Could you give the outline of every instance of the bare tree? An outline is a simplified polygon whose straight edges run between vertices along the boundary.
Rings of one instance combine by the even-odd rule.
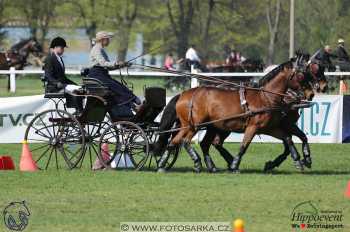
[[[92,39],[95,37],[99,18],[96,14],[97,10],[97,1],[95,0],[66,0],[66,2],[72,4],[77,11],[78,15],[79,16],[81,20],[87,36],[88,36],[90,41],[92,42]]]
[[[186,0],[188,1],[181,0],[177,0],[177,4],[172,5],[170,0],[166,0],[166,4],[169,18],[173,32],[176,38],[177,48],[177,53],[179,57],[184,57],[189,43],[189,38],[195,9],[193,5],[193,0]]]
[[[3,16],[6,5],[8,1],[6,0],[0,0],[0,29],[2,28],[5,22],[4,18]],[[5,36],[5,32],[1,31],[3,32],[0,32],[0,45]]]
[[[107,2],[107,7],[112,13],[106,18],[108,18],[105,23],[111,23],[117,34],[118,40],[118,45],[117,50],[118,56],[118,60],[125,61],[131,38],[132,29],[136,19],[138,15],[138,11],[141,3],[139,0],[123,0],[125,1],[113,2]]]
[[[58,1],[56,0],[29,0],[24,2],[25,6],[24,5],[20,8],[23,12],[26,20],[30,29],[31,36],[38,39],[39,42],[43,44],[47,35],[51,21],[55,15],[55,9],[57,5]]]
[[[206,20],[205,27],[202,40],[204,45],[203,48],[204,48],[203,53],[203,57],[206,58],[207,58],[209,51],[208,46],[209,48],[209,40],[210,36],[209,36],[211,24],[212,22],[213,14],[215,3],[215,1],[213,0],[209,0],[207,1],[208,7],[207,17]]]
[[[279,27],[281,10],[281,2],[280,0],[276,0],[274,4],[272,0],[269,0],[267,5],[266,8],[266,15],[269,32],[269,42],[267,60],[267,64],[272,64],[274,60],[275,50],[275,46],[277,39],[277,35]]]

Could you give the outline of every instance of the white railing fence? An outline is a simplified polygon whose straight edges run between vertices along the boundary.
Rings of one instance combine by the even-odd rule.
[[[13,66],[8,70],[0,70],[0,75],[9,75],[9,91],[14,93],[16,90],[16,75],[34,74],[43,75],[45,71],[41,70],[16,70]],[[121,70],[121,73],[118,69],[118,71],[109,71],[110,75],[115,76],[119,76],[120,74],[124,75],[144,77],[146,76],[155,77],[180,76],[180,74],[174,74],[161,72],[149,71],[130,71],[126,72],[125,70]],[[267,73],[250,73],[246,72],[242,73],[198,73],[192,66],[191,73],[197,73],[203,75],[217,77],[228,77],[239,78],[240,80],[245,79],[249,79],[253,77],[258,77],[263,76]],[[325,72],[325,76],[350,76],[350,72]],[[66,75],[80,75],[80,70],[66,70]],[[191,87],[195,87],[198,86],[198,80],[195,78],[191,78]]]

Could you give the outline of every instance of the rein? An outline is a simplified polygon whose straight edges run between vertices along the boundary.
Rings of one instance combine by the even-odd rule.
[[[138,66],[143,67],[155,70],[162,72],[168,73],[181,75],[190,78],[194,77],[200,80],[201,80],[218,84],[224,84],[236,87],[237,88],[244,88],[249,90],[258,91],[262,91],[266,93],[277,95],[284,97],[291,97],[291,95],[287,94],[279,93],[267,90],[266,91],[263,87],[261,88],[251,87],[242,85],[219,79],[211,76],[207,76],[198,74],[188,73],[173,70],[169,70],[152,66],[137,64],[134,65]]]
[[[240,118],[248,118],[254,116],[258,114],[266,113],[275,111],[279,111],[283,110],[283,107],[272,107],[268,108],[265,108],[260,110],[252,111],[248,111],[244,113],[232,115],[227,117],[210,121],[202,123],[196,124],[192,124],[188,126],[183,127],[179,127],[168,130],[160,131],[156,132],[157,134],[170,133],[179,131],[183,129],[193,128],[198,129],[202,129],[202,128],[212,124],[218,122],[235,119]]]

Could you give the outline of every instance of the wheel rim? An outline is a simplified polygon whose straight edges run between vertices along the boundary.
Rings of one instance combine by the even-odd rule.
[[[38,168],[43,170],[55,168],[56,169],[66,168],[71,169],[75,167],[81,158],[85,148],[84,132],[79,122],[70,113],[60,110],[48,110],[37,115],[28,125],[25,135],[25,140],[28,140],[29,147]]]
[[[118,169],[121,168],[130,169],[130,168],[138,170],[142,169],[146,162],[149,154],[149,146],[148,139],[146,135],[142,129],[137,125],[131,122],[125,122],[117,122],[112,125],[106,129],[101,137],[100,142],[100,152],[99,156],[101,161],[106,167],[110,167]],[[109,152],[104,149],[102,145],[106,146],[108,144]],[[106,153],[108,154],[106,157]]]
[[[164,167],[167,170],[171,169],[175,163],[178,157],[179,152],[181,147],[179,146],[169,146],[171,140],[169,140],[169,142],[166,148],[166,150],[168,153],[168,158]],[[158,164],[161,158],[161,156],[156,156],[152,154],[152,151],[147,161],[145,164],[144,168],[146,168],[149,170],[153,170],[153,171],[158,169]],[[151,140],[153,144],[157,141],[158,141],[158,137],[159,137],[157,133],[154,132],[157,130],[151,129],[150,130],[146,130],[147,137]]]
[[[100,150],[99,146],[99,142],[101,135],[106,128],[110,125],[110,122],[105,121],[101,123],[91,123],[87,124],[84,126],[85,138],[85,150],[83,153],[82,157],[77,166],[77,168],[87,167],[91,169],[92,169],[94,164],[94,160],[99,157]]]

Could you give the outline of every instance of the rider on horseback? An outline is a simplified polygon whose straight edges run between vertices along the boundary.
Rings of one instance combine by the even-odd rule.
[[[108,32],[104,31],[101,31],[96,34],[95,42],[97,42],[91,50],[90,55],[90,64],[92,68],[90,69],[89,74],[90,77],[97,79],[104,83],[114,94],[109,103],[110,104],[110,108],[109,112],[112,118],[128,117],[133,116],[131,108],[136,106],[135,104],[139,105],[141,103],[140,99],[131,92],[126,86],[115,80],[109,75],[108,71],[118,69],[125,67],[128,67],[132,64],[121,62],[111,62],[104,48],[108,46],[112,37],[113,37],[113,33]]]

